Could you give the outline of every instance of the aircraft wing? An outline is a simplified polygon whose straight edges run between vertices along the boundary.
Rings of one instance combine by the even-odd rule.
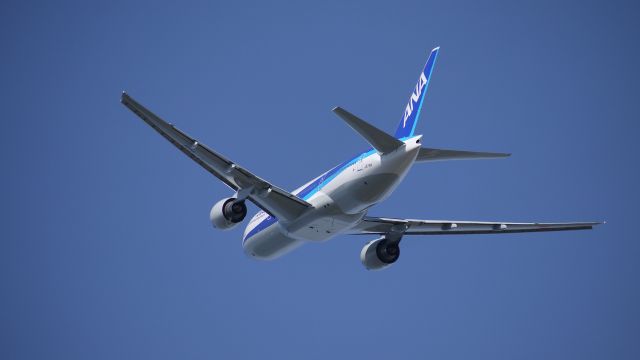
[[[241,197],[245,196],[263,210],[280,219],[292,221],[306,210],[311,207],[309,203],[288,192],[269,183],[204,145],[154,114],[136,101],[123,91],[121,102],[144,121],[185,154],[232,189]]]
[[[372,234],[426,235],[452,235],[475,234],[495,234],[529,232],[555,231],[574,230],[586,230],[602,223],[598,222],[547,223],[526,223],[459,221],[447,220],[424,220],[368,217],[367,216],[355,227],[351,230],[351,234],[361,235]]]

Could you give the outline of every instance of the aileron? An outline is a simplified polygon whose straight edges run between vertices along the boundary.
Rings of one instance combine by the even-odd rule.
[[[251,193],[246,197],[264,210],[276,217],[286,221],[294,220],[310,207],[308,203],[292,194],[275,186],[255,175],[218,153],[209,148],[173,125],[165,121],[150,111],[127,94],[123,92],[121,100],[123,104],[185,154],[236,192],[246,188],[250,188],[256,191],[256,194]]]

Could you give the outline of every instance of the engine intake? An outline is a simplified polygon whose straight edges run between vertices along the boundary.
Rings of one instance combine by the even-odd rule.
[[[362,250],[360,256],[362,264],[369,270],[377,270],[385,268],[389,266],[398,260],[400,253],[399,245],[397,241],[390,241],[383,237],[378,239],[377,239],[370,242],[365,245]]]
[[[236,198],[227,198],[219,201],[213,206],[210,212],[210,219],[214,227],[222,230],[231,229],[243,220],[247,214],[247,208],[244,201],[236,201]]]

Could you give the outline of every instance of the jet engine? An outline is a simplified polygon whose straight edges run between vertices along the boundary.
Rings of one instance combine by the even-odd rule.
[[[236,201],[236,198],[226,198],[217,202],[212,208],[210,212],[210,220],[215,228],[224,230],[231,229],[243,220],[247,213],[247,208],[244,201]]]
[[[396,262],[400,254],[400,250],[398,241],[391,241],[383,237],[378,239],[377,239],[370,242],[365,245],[362,250],[360,256],[362,264],[369,270],[377,270],[385,268]]]

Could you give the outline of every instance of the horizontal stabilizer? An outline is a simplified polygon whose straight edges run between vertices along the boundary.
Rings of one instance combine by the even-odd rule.
[[[332,111],[346,122],[351,127],[362,136],[366,139],[367,142],[379,152],[383,154],[392,152],[404,144],[403,142],[370,124],[340,107],[335,107]]]
[[[439,161],[446,160],[455,160],[478,159],[488,159],[509,157],[512,154],[508,153],[482,152],[465,151],[429,148],[421,148],[415,162]]]

